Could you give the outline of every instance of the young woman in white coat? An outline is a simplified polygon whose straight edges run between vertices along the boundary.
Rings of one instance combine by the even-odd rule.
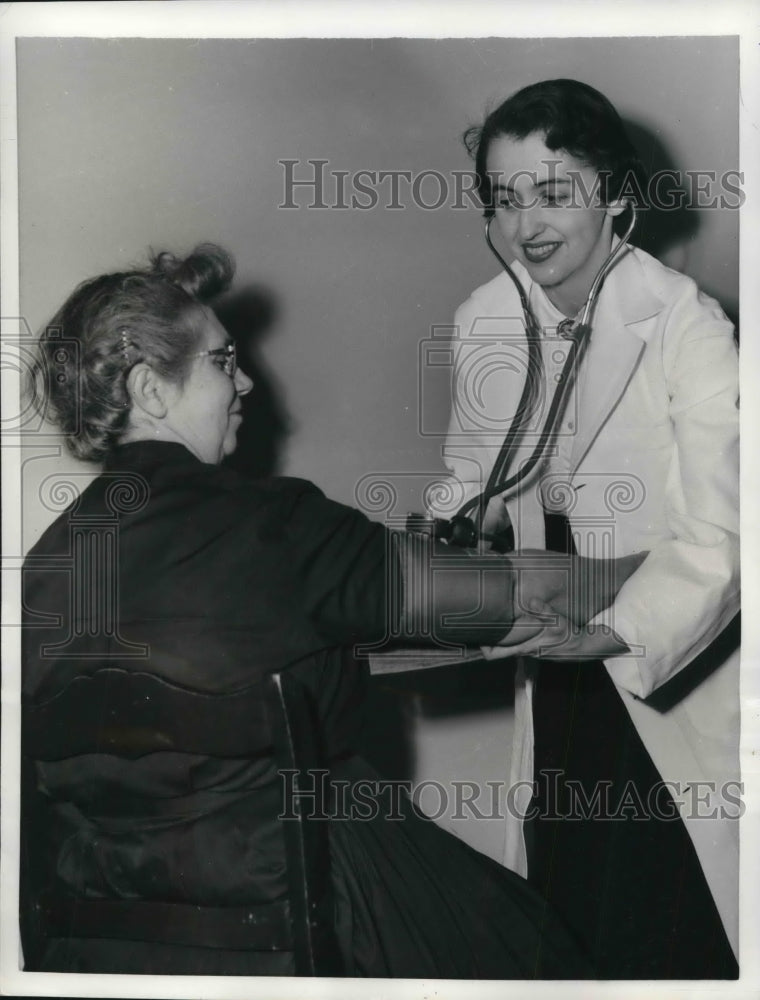
[[[649,555],[606,612],[580,630],[555,617],[543,635],[503,655],[522,654],[518,667],[512,785],[529,789],[508,825],[506,864],[537,884],[585,942],[602,975],[609,978],[733,978],[737,975],[738,871],[738,658],[733,646],[739,593],[737,352],[732,326],[716,302],[699,291],[692,280],[628,245],[605,279],[591,317],[592,332],[558,428],[539,463],[517,488],[490,501],[484,526],[490,533],[511,530],[517,548],[557,548],[612,558],[648,549]],[[530,455],[568,349],[560,331],[581,312],[596,274],[618,239],[613,228],[628,220],[629,200],[643,189],[643,172],[616,110],[597,90],[572,80],[555,80],[532,85],[516,93],[465,136],[475,162],[480,194],[501,252],[511,264],[542,334],[543,402],[519,443],[512,472]],[[462,502],[483,490],[525,382],[526,336],[520,297],[508,275],[501,274],[475,291],[456,314],[454,400],[446,457]]]

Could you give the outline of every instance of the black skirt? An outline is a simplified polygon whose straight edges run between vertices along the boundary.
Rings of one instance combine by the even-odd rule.
[[[585,945],[601,977],[613,979],[730,979],[738,977],[738,966],[689,835],[602,661],[569,663],[544,661],[540,664],[533,705],[537,793],[531,804],[539,816],[526,825],[530,881],[548,900]]]
[[[349,976],[491,979],[571,979],[596,978],[595,972],[572,933],[527,881],[476,851],[417,812],[408,797],[394,803],[381,795],[371,818],[332,822],[330,830],[333,877],[336,893],[337,930]],[[372,786],[373,771],[356,756],[343,764],[338,776],[358,791],[366,777],[365,789]],[[349,792],[347,809],[350,813],[352,796]],[[398,818],[386,818],[393,811]]]

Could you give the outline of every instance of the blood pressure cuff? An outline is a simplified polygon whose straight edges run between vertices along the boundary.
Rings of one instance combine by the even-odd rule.
[[[391,582],[390,606],[400,641],[437,645],[441,643],[462,643],[475,646],[495,644],[509,632],[514,620],[515,571],[508,558],[500,554],[473,554],[437,541],[425,534],[412,532],[393,532],[393,542],[396,552],[397,578]]]

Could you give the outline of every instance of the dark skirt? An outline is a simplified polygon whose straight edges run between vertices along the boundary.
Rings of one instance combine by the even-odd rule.
[[[613,979],[733,979],[739,970],[691,839],[602,662],[543,662],[540,667],[534,697],[535,767],[537,793],[532,802],[540,817],[526,824],[530,882],[542,893],[583,943],[601,977]],[[603,794],[598,807],[593,806],[595,790]],[[592,807],[579,808],[579,801]]]
[[[338,932],[349,976],[490,979],[582,979],[596,976],[577,941],[537,892],[525,880],[475,850],[419,814],[407,797],[393,803],[388,795],[378,797],[379,808],[371,818],[332,822],[330,831]],[[359,758],[352,758],[342,766],[339,777],[355,784],[366,777],[371,788],[373,773]],[[401,818],[386,819],[389,811]]]

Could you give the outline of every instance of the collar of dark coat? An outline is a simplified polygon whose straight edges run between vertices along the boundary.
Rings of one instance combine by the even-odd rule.
[[[144,439],[123,444],[115,447],[104,462],[104,472],[134,471],[150,479],[157,474],[169,471],[173,474],[184,473],[190,476],[206,475],[222,488],[234,489],[240,485],[240,479],[237,473],[223,466],[203,462],[194,455],[182,443]]]
[[[106,471],[117,471],[127,468],[135,468],[164,467],[168,465],[180,465],[199,466],[204,464],[182,444],[175,442],[146,439],[121,444],[114,448],[103,464]]]

